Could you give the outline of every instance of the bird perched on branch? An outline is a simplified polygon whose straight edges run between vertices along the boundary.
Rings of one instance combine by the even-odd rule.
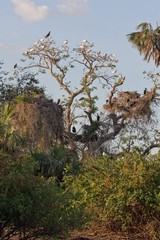
[[[84,100],[84,97],[82,97],[78,100],[80,101]]]
[[[73,131],[71,132],[76,133],[76,129],[73,125],[72,130]]]
[[[51,32],[50,30],[46,36],[44,37],[47,38],[50,36]]]
[[[103,156],[107,156],[106,152],[103,151],[102,154]]]
[[[14,69],[17,68],[17,62],[14,66]]]
[[[147,92],[147,88],[145,88],[144,91],[144,96]]]
[[[57,102],[58,106],[60,103],[60,99],[58,99]]]
[[[97,134],[92,134],[90,137],[90,141],[93,142],[94,142],[98,141],[98,137]]]
[[[99,122],[100,121],[100,117],[97,113],[97,121]]]

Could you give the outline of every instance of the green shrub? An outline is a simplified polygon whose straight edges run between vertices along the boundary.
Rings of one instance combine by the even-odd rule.
[[[87,204],[89,211],[93,213],[93,218],[99,220],[109,223],[113,227],[119,228],[123,230],[136,228],[142,226],[147,226],[151,221],[156,220],[159,224],[159,230],[160,228],[160,160],[158,156],[152,156],[148,158],[141,156],[138,152],[134,152],[113,160],[106,157],[92,158],[87,158],[84,162],[78,176],[74,176],[68,173],[68,174],[65,178],[65,184],[67,188],[75,194],[79,194],[80,201]]]
[[[56,177],[56,181],[57,180],[61,182],[63,178],[64,172],[64,170],[68,164],[72,166],[73,168],[78,169],[79,165],[77,153],[70,150],[66,148],[62,145],[56,145],[58,146],[54,146],[53,148],[46,152],[36,152],[32,154],[32,155],[36,162],[36,168],[35,170],[36,174],[42,175],[48,178],[49,177]]]
[[[54,178],[45,179],[44,177],[35,176],[34,173],[35,163],[32,158],[27,157],[19,158],[15,160],[7,155],[1,154],[0,157],[0,221],[4,223],[4,226],[1,226],[1,234],[3,238],[6,233],[4,227],[8,229],[7,234],[17,232],[22,232],[30,237],[33,235],[51,235],[55,236],[67,234],[69,230],[77,228],[85,223],[84,208],[83,204],[80,203],[75,206],[74,201],[75,201],[72,195],[66,192],[56,184]]]

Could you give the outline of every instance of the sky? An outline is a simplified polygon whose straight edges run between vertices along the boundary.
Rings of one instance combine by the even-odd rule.
[[[126,78],[123,90],[137,90],[141,93],[146,86],[148,88],[152,86],[152,82],[144,78],[143,71],[150,71],[154,70],[158,71],[152,61],[149,63],[145,62],[136,49],[127,41],[127,34],[135,31],[137,25],[143,22],[150,22],[154,28],[160,21],[160,1],[156,0],[149,1],[143,0],[62,0],[0,0],[0,58],[4,63],[4,68],[8,71],[13,71],[13,67],[15,63],[20,64],[20,60],[24,51],[39,39],[44,37],[51,30],[51,35],[57,44],[61,44],[67,39],[72,48],[77,46],[84,39],[94,43],[95,49],[106,52],[110,54],[116,54],[119,61],[117,67],[118,71]],[[52,78],[47,75],[43,83],[46,87],[48,92],[55,98],[57,97],[54,88],[54,82]]]

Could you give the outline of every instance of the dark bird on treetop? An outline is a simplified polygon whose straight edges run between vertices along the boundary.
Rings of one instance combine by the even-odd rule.
[[[100,117],[97,113],[97,120],[99,123]]]
[[[98,141],[98,137],[97,134],[92,134],[90,140],[91,142],[95,142]]]
[[[144,96],[147,92],[147,88],[145,88],[144,91]]]
[[[46,36],[44,37],[47,38],[50,36],[51,32],[50,30]]]
[[[60,99],[58,99],[57,102],[58,105],[60,103]]]
[[[78,100],[80,101],[84,100],[84,97],[82,97]]]
[[[71,132],[76,133],[76,129],[73,125],[72,130],[73,131]]]
[[[14,66],[14,69],[17,68],[17,62]]]

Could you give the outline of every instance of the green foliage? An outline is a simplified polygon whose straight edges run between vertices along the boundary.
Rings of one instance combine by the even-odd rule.
[[[33,91],[31,94],[24,94],[18,95],[15,99],[15,101],[17,104],[22,103],[26,103],[24,102],[31,103],[33,102],[33,96],[34,98],[37,94],[37,93]]]
[[[81,226],[88,221],[90,216],[95,220],[107,223],[115,229],[128,230],[138,228],[142,228],[151,239],[157,239],[160,234],[160,161],[158,156],[143,157],[137,150],[131,153],[122,153],[119,158],[114,151],[115,160],[105,157],[87,157],[79,163],[77,151],[58,145],[44,152],[35,152],[30,156],[16,156],[8,148],[14,149],[20,139],[18,134],[14,129],[11,121],[14,114],[9,106],[13,103],[23,110],[21,115],[17,108],[17,114],[16,125],[19,116],[21,129],[27,129],[27,136],[33,136],[33,143],[38,142],[39,149],[42,151],[43,141],[45,146],[52,146],[56,143],[63,142],[63,137],[67,137],[67,145],[72,148],[75,143],[83,156],[89,149],[98,152],[98,147],[109,140],[113,140],[120,131],[128,125],[127,120],[126,109],[118,111],[122,113],[117,115],[115,109],[109,113],[107,121],[94,121],[95,115],[98,109],[96,105],[99,98],[96,94],[92,95],[93,91],[97,90],[97,79],[103,89],[109,89],[109,107],[107,111],[113,107],[112,100],[118,99],[114,101],[120,109],[117,87],[123,84],[125,78],[119,77],[115,70],[112,75],[110,71],[116,68],[117,60],[114,55],[101,54],[93,49],[94,45],[85,40],[77,48],[73,49],[75,56],[70,56],[71,52],[65,42],[61,49],[54,42],[44,37],[44,41],[39,41],[24,54],[32,60],[37,56],[41,65],[40,70],[43,74],[47,69],[59,85],[65,92],[64,98],[58,104],[54,103],[52,111],[48,111],[51,101],[45,99],[44,89],[39,86],[39,82],[36,78],[36,74],[26,73],[20,76],[17,69],[12,80],[17,80],[13,83],[7,79],[7,73],[3,72],[0,62],[0,103],[1,107],[0,126],[0,146],[1,150],[0,155],[0,234],[3,238],[6,233],[23,232],[29,238],[34,235],[50,235],[55,236],[64,235],[73,229]],[[159,26],[154,30],[150,24],[142,23],[137,27],[138,31],[128,35],[128,39],[149,62],[152,57],[158,67],[160,56],[160,48],[159,43],[160,35]],[[120,138],[125,150],[129,151],[139,139],[146,144],[146,136],[143,130],[143,136],[137,137],[138,130],[134,131],[130,135],[125,132]],[[79,83],[74,88],[71,81],[65,82],[70,68],[76,67],[70,63],[81,65],[83,74]],[[146,110],[150,110],[149,105],[154,98],[156,88],[150,93],[148,101],[146,95],[142,97],[136,91],[136,104],[142,98]],[[79,130],[75,133],[71,132],[72,126],[78,122],[78,118],[89,120],[90,125],[83,123],[80,136]],[[147,75],[157,84],[159,75]],[[24,102],[33,103],[31,107],[26,111],[27,104],[15,104]],[[39,66],[35,61],[30,63],[29,68]],[[44,115],[44,119],[54,120],[49,122],[40,119]],[[76,115],[77,109],[85,113]],[[38,108],[37,115],[33,115],[34,110]],[[25,117],[31,112],[30,118]],[[64,62],[69,59],[69,65]],[[66,113],[63,119],[63,113],[66,109]],[[36,116],[39,121],[34,122]],[[48,49],[51,57],[48,58]],[[63,121],[66,128],[64,132]],[[30,152],[29,146],[26,152]],[[154,113],[150,111],[151,117]],[[49,127],[43,129],[44,125]],[[60,118],[62,127],[60,128]],[[150,137],[148,142],[152,142]],[[6,101],[10,104],[5,105]]]
[[[62,145],[58,145],[46,152],[36,152],[32,154],[32,155],[36,162],[37,163],[35,171],[36,173],[44,176],[48,178],[48,177],[55,176],[58,181],[62,181],[64,172],[64,170],[68,164],[72,165],[73,168],[77,169],[79,164],[78,162],[78,158],[77,153],[68,149]]]
[[[126,154],[126,155],[115,160],[101,157],[95,159],[93,158],[87,158],[82,166],[80,172],[77,177],[70,174],[66,175],[65,181],[66,187],[75,194],[79,194],[82,202],[88,205],[88,210],[92,212],[93,218],[107,222],[113,227],[124,229],[145,226],[154,220],[159,221],[160,211],[159,205],[160,203],[160,161],[158,156],[152,156],[147,159],[136,152]]]
[[[130,34],[128,34],[128,39],[140,52],[141,53],[143,52],[143,48],[147,46],[149,38],[149,37],[152,38],[151,31],[153,31],[153,29],[151,25],[152,24],[146,23],[143,23],[139,24],[136,28],[136,29],[141,31],[137,32],[134,32]]]
[[[3,70],[0,73],[1,76],[0,77],[0,103],[2,104],[6,102],[13,102],[16,98],[16,101],[21,100],[21,101],[25,99],[22,98],[23,95],[24,97],[26,96],[33,93],[37,94],[44,93],[44,88],[39,86],[39,82],[36,77],[37,74],[29,73],[23,73],[23,75],[10,79],[8,79],[4,76],[6,75]],[[20,96],[18,99],[17,97],[20,95]],[[0,65],[0,69],[2,68]]]
[[[18,95],[16,98],[16,103],[23,103],[27,101],[25,100],[27,100],[25,95],[24,94],[22,95]]]
[[[79,203],[75,207],[73,195],[66,192],[57,185],[53,177],[46,180],[45,178],[34,175],[35,162],[29,157],[14,159],[7,155],[1,153],[0,156],[0,219],[8,229],[8,231],[22,231],[26,234],[40,235],[49,234],[57,236],[60,234],[65,234],[70,230],[80,226],[87,221],[83,218],[84,210],[83,204]],[[2,231],[2,236],[5,236],[5,231]]]
[[[159,44],[160,38],[160,27],[158,26],[154,29],[153,29],[151,24],[149,23],[142,23],[137,26],[137,30],[140,30],[127,35],[128,39],[133,45],[135,47],[136,47],[140,54],[144,56],[144,61],[145,59],[148,63],[149,62],[151,58],[152,58],[157,68],[159,64],[159,54],[160,48]]]
[[[15,150],[17,146],[18,146],[22,145],[23,141],[22,137],[20,135],[14,128],[11,123],[11,121],[13,117],[13,110],[12,106],[8,104],[4,104],[0,109],[0,148],[2,149]]]

